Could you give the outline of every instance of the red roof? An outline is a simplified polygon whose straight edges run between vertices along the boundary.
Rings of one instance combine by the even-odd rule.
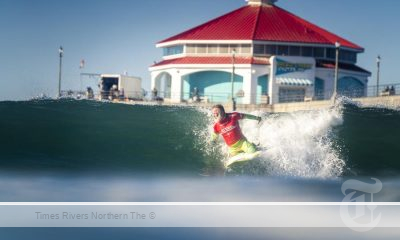
[[[189,30],[164,40],[158,43],[164,43],[179,40],[252,40],[282,42],[294,43],[323,44],[333,45],[338,41],[342,46],[359,50],[363,50],[363,48],[307,21],[274,5],[247,5]]]
[[[166,60],[162,61],[151,66],[151,67],[155,67],[164,65],[175,64],[232,64],[232,58],[230,57],[185,57],[181,58],[178,58]],[[235,57],[235,64],[252,64],[265,65],[269,65],[269,59],[267,58],[255,57]]]

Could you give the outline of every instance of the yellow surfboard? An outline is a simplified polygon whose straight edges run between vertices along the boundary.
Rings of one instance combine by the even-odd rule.
[[[258,152],[250,153],[241,153],[237,155],[230,158],[224,163],[225,167],[228,167],[235,163],[239,162],[243,162],[252,160],[260,156],[262,152],[260,151],[256,151]]]

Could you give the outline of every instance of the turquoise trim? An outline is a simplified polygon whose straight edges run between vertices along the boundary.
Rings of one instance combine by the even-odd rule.
[[[265,75],[258,77],[257,82],[257,90],[256,103],[258,104],[263,103],[262,100],[262,95],[268,95],[269,89],[269,75]]]
[[[189,100],[192,96],[195,87],[197,88],[199,93],[201,97],[207,97],[210,102],[226,103],[231,101],[231,73],[219,71],[205,71],[183,76],[183,100]],[[242,89],[243,83],[243,77],[239,75],[235,75],[234,80],[234,92],[235,94]],[[243,98],[236,98],[236,103],[241,103]]]

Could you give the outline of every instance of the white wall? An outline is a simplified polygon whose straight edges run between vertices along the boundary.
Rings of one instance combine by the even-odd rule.
[[[272,56],[270,59],[271,66],[270,85],[269,93],[270,99],[270,104],[274,104],[279,103],[279,88],[283,86],[277,83],[277,77],[288,78],[309,79],[314,83],[316,67],[316,63],[314,58],[308,57],[294,57],[276,56]],[[298,71],[289,71],[286,73],[282,73],[276,76],[277,72],[278,64],[277,59],[281,60],[288,63],[292,66],[293,65],[297,66],[297,64],[306,64],[310,68],[304,71],[300,71],[296,69]],[[307,97],[312,97],[314,94],[314,86],[300,86],[297,88],[301,88],[305,89]],[[288,69],[292,69],[289,66]]]
[[[151,88],[152,90],[155,86],[160,92],[161,86],[156,86],[156,78],[163,72],[170,74],[172,78],[171,91],[171,99],[166,99],[169,101],[178,103],[182,101],[183,97],[183,83],[182,76],[191,74],[202,71],[221,71],[231,73],[232,71],[232,64],[220,65],[205,65],[193,64],[191,65],[161,66],[163,67],[150,68],[151,74]],[[243,90],[245,94],[242,102],[245,104],[256,104],[257,84],[257,80],[260,76],[269,75],[268,95],[271,96],[271,103],[277,103],[279,100],[279,88],[270,65],[260,65],[238,64],[235,67],[235,74],[239,75],[243,77]],[[324,80],[325,99],[329,98],[333,92],[334,82],[334,69],[315,68],[304,75],[300,77],[298,71],[292,74],[288,74],[287,77],[306,78],[313,80],[317,77]],[[369,75],[366,73],[362,73],[340,70],[339,75],[339,79],[343,77],[350,76],[356,78],[367,85]],[[305,87],[307,96],[314,96],[314,86]],[[300,57],[285,57],[288,59],[292,59],[293,61],[304,62],[304,58]],[[315,61],[312,59],[308,59],[310,62]]]
[[[150,68],[151,74],[151,90],[155,87],[159,90],[160,86],[156,86],[156,79],[160,74],[164,72],[169,74],[172,76],[171,97],[169,101],[177,103],[181,102],[183,98],[183,83],[182,76],[191,74],[202,71],[221,71],[231,73],[232,71],[232,65],[201,65],[195,64],[197,65],[180,65],[176,67],[175,66],[155,68]],[[237,64],[235,67],[235,74],[243,77],[243,90],[245,94],[244,98],[242,102],[245,104],[254,104],[256,100],[257,86],[257,78],[266,74],[269,74],[269,66],[262,65]]]

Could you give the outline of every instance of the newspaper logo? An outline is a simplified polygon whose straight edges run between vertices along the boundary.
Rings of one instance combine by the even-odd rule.
[[[377,217],[375,211],[378,206],[371,204],[363,204],[369,199],[372,204],[373,200],[373,195],[381,191],[382,189],[382,182],[375,178],[370,178],[376,182],[372,184],[356,180],[351,180],[345,181],[342,185],[341,190],[345,197],[342,202],[347,203],[353,202],[356,203],[362,203],[353,205],[345,204],[341,205],[340,209],[340,213],[342,220],[346,226],[355,231],[362,232],[370,231],[378,225],[381,219],[381,212]]]

